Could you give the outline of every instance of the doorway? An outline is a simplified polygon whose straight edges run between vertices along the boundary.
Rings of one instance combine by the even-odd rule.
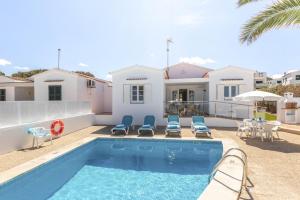
[[[179,100],[182,101],[188,101],[187,97],[188,91],[187,89],[179,89]]]

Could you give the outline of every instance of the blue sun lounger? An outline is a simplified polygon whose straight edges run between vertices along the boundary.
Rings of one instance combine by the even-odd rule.
[[[209,138],[211,135],[210,129],[207,126],[204,121],[204,117],[202,116],[192,116],[191,128],[193,133],[194,133],[197,137],[200,133],[201,135],[206,134]]]
[[[166,136],[170,133],[175,133],[179,135],[180,137],[181,135],[181,128],[180,124],[179,117],[178,115],[168,115],[168,122],[165,132]]]
[[[131,115],[127,115],[123,116],[123,118],[121,124],[116,125],[115,127],[111,129],[111,133],[114,134],[118,131],[123,132],[126,134],[124,135],[128,134],[129,131],[131,126],[132,126],[133,118]]]
[[[152,135],[154,135],[155,123],[155,117],[152,115],[148,115],[144,117],[144,122],[142,126],[138,129],[138,135],[141,135],[142,132],[145,131],[143,132],[147,131],[151,131],[152,133]]]

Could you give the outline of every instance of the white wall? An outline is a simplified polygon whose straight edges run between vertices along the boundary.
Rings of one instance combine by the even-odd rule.
[[[15,87],[15,101],[33,101],[34,99],[34,88],[32,87]]]
[[[33,127],[41,127],[50,128],[50,126],[52,122],[52,120],[48,121],[45,121],[25,124],[8,127],[4,128],[0,128],[0,154],[8,153],[8,152],[25,148],[28,148],[32,146],[32,136],[28,135],[26,132],[28,128]],[[64,123],[65,127],[63,135],[64,134],[65,135],[73,132],[90,126],[94,124],[94,115],[92,114],[86,114],[88,115],[84,115],[73,117],[64,118],[62,119]]]
[[[104,101],[104,108],[103,112],[106,113],[112,113],[112,86],[108,84],[105,84],[104,87],[104,97],[103,95]]]
[[[15,99],[15,91],[14,87],[0,87],[0,89],[5,89],[6,91],[6,101],[14,101]]]
[[[36,122],[41,121],[45,121],[52,120],[56,119],[76,116],[84,114],[91,114],[91,108],[89,102],[74,101],[65,102],[61,101],[38,101],[40,102],[34,101],[0,101],[0,127],[5,127],[14,126],[18,124],[23,124]]]
[[[291,97],[287,99],[286,98],[281,100],[277,102],[277,120],[283,122],[281,123],[299,124],[300,122],[300,97]],[[297,102],[297,109],[285,109],[285,101],[287,101],[288,99],[288,102]],[[289,116],[285,115],[288,113],[293,114],[296,114],[292,116],[290,114]]]
[[[134,116],[134,123],[139,125],[143,123],[143,119],[145,115],[154,115],[158,124],[162,123],[163,119],[164,107],[164,95],[165,91],[163,77],[163,70],[153,68],[138,66],[134,66],[132,67],[126,68],[116,72],[112,73],[112,94],[113,99],[112,110],[113,120],[115,124],[120,122],[123,116],[128,114]],[[135,85],[137,84],[144,85],[144,104],[131,104],[130,99],[130,85]],[[145,80],[127,80],[130,79],[136,79],[138,78],[147,79]]]

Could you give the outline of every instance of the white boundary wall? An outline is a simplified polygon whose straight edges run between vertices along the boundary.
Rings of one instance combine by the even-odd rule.
[[[4,102],[0,102],[0,128],[8,127],[18,125],[29,123],[40,122],[61,118],[65,118],[77,116],[82,115],[91,114],[91,106],[89,102],[85,101],[6,101]]]
[[[32,146],[32,136],[27,134],[28,128],[35,127],[45,127],[46,129],[50,129],[51,123],[56,119],[62,119],[65,125],[65,129],[63,134],[67,134],[90,126],[94,124],[94,115],[91,111],[91,106],[89,102],[83,101],[28,101],[24,102],[20,101],[16,102],[12,101],[0,102],[0,154],[6,153],[15,150],[26,148]],[[40,143],[44,142],[41,139]]]
[[[32,136],[26,133],[27,129],[31,127],[44,127],[49,129],[51,124],[53,121],[52,120],[48,120],[48,121],[29,123],[8,127],[0,128],[0,154],[8,153],[8,152],[25,148],[28,148],[32,146]],[[62,118],[62,119],[64,123],[65,127],[63,135],[65,135],[73,132],[93,125],[94,123],[94,114],[84,114],[86,115],[74,116],[75,117]],[[41,143],[44,141],[38,141]]]

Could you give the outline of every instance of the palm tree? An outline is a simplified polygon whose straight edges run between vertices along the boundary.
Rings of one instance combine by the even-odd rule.
[[[300,24],[300,0],[278,0],[264,10],[259,13],[248,21],[242,28],[242,33],[241,31],[240,39],[241,43],[245,43],[250,44],[256,40],[264,33],[270,30],[275,29],[292,26]],[[258,1],[260,0],[239,0],[238,5],[239,7],[249,3]]]

